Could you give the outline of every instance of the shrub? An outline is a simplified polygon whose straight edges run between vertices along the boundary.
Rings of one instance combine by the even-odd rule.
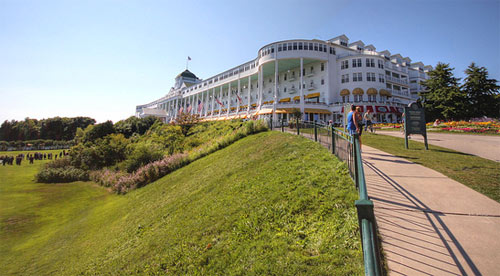
[[[138,169],[138,168],[154,161],[160,160],[163,156],[163,147],[157,143],[147,142],[140,142],[138,143],[129,145],[129,149],[130,153],[127,158],[125,162],[125,168],[129,173],[134,171]]]
[[[90,179],[87,171],[70,166],[66,166],[68,167],[56,168],[44,167],[35,177],[36,181],[42,183],[64,183],[76,181],[86,181]]]

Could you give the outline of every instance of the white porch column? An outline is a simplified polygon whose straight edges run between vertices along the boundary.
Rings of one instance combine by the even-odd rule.
[[[251,76],[248,76],[247,93],[248,93],[247,108],[247,117],[249,114],[251,103]]]
[[[239,95],[241,87],[240,78],[240,76],[238,76],[237,89],[237,100],[236,98],[237,106],[237,111],[236,109],[237,114],[239,113],[240,109],[240,105],[243,104],[239,101],[238,97],[240,97]]]
[[[223,93],[222,84],[220,87],[220,96],[218,100],[222,103],[222,91]],[[219,110],[218,117],[220,117],[222,113],[222,105],[219,104]]]
[[[198,108],[199,94],[201,93],[197,93],[196,96],[194,108],[195,108],[194,114],[198,114]]]
[[[263,65],[261,65],[260,67],[259,65],[258,86],[258,102],[257,100],[258,110],[262,109],[261,108],[262,102],[262,98],[263,92],[262,94],[263,88]]]
[[[302,114],[304,115],[304,101],[303,84],[303,58],[300,58],[300,109]]]
[[[215,87],[214,87],[212,92],[212,96],[211,111],[211,116],[213,116],[214,107],[215,101]]]
[[[273,106],[273,111],[272,118],[275,123],[277,119],[276,108],[278,96],[278,76],[279,78],[278,68],[277,49],[275,49],[275,85],[274,89]]]
[[[229,82],[228,90],[227,103],[228,106],[227,109],[226,117],[228,117],[230,112],[231,104],[231,93],[232,95],[231,86],[231,82]]]

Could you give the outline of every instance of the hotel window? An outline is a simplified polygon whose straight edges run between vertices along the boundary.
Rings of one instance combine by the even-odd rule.
[[[372,73],[368,72],[367,75],[367,81],[374,81],[372,82],[376,81],[375,73]]]
[[[362,81],[362,73],[353,73],[353,82]]]
[[[335,55],[335,49],[332,47],[330,47],[330,54]]]
[[[297,42],[294,42],[293,45],[293,50],[297,50]]]
[[[283,91],[286,93],[287,92],[287,88],[285,86]]]
[[[313,49],[313,43],[309,43],[309,50],[312,51]]]
[[[352,62],[352,67],[354,68],[358,67],[362,67],[362,63],[361,59],[353,59]]]
[[[342,102],[345,103],[349,102],[349,96],[342,96]]]
[[[385,83],[385,78],[383,74],[379,74],[379,82],[384,83]]]
[[[380,96],[380,102],[384,102],[387,101],[387,96]]]
[[[296,77],[295,76],[295,71],[292,71],[292,78]]]
[[[323,47],[323,52],[327,52],[327,47],[325,44]]]
[[[345,41],[340,41],[340,44],[344,46],[347,46],[347,42]]]
[[[303,68],[302,75],[303,77],[305,74],[306,70],[307,69]]]
[[[287,79],[287,74],[285,72],[284,77],[285,82]]]
[[[376,95],[368,95],[368,101],[371,102],[376,102]]]
[[[272,79],[270,77],[269,82],[270,83],[272,83]]]
[[[367,58],[366,61],[366,67],[375,67],[375,64],[374,59],[371,59]]]
[[[314,43],[314,51],[318,51],[318,44],[316,43]]]
[[[306,43],[304,43],[304,50],[308,50],[308,44]]]
[[[314,67],[312,66],[311,65],[310,70],[311,74],[314,73]]]
[[[319,44],[319,51],[322,52],[323,50],[323,45],[321,44]]]
[[[364,99],[362,99],[362,95],[354,95],[354,102],[360,102]]]
[[[303,82],[302,88],[305,89],[306,88],[306,84],[304,83]]]
[[[341,64],[341,69],[348,69],[349,67],[349,65],[348,60],[344,60],[346,61],[342,61]]]
[[[324,85],[325,83],[324,79],[321,79],[321,85]]]
[[[383,69],[384,69],[384,65],[383,61],[379,60],[378,61],[378,68]]]
[[[344,83],[348,83],[349,81],[349,74],[345,74],[347,75],[342,75],[341,78],[341,82]]]
[[[292,43],[289,43],[288,46],[288,50],[291,51],[293,46],[292,47]]]
[[[274,53],[274,47],[271,48],[271,53]]]
[[[301,42],[299,42],[298,47],[299,50],[303,50],[303,43]]]
[[[323,63],[321,63],[321,71],[324,71],[325,64]]]
[[[287,51],[287,45],[285,42],[283,45],[283,51]]]

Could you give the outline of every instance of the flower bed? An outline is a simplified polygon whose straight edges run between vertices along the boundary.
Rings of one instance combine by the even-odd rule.
[[[478,122],[456,121],[443,122],[435,126],[434,123],[427,123],[427,127],[429,131],[439,131],[450,132],[473,133],[483,133],[496,134],[500,133],[500,122],[491,120],[493,121]]]

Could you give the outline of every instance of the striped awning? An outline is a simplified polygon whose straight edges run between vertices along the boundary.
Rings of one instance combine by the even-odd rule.
[[[296,100],[300,100],[300,96],[296,96],[292,99],[295,101]]]
[[[352,95],[363,95],[364,93],[363,89],[359,88],[355,88],[352,93],[354,94]]]
[[[379,93],[380,93],[381,96],[392,96],[392,95],[389,91],[385,89],[381,89]]]
[[[317,93],[312,93],[305,96],[306,99],[320,97],[320,93],[319,92]]]
[[[370,88],[367,90],[367,94],[370,95],[377,95],[377,90],[374,88]]]
[[[340,91],[340,95],[342,96],[346,96],[350,94],[350,91],[348,89],[344,89]]]
[[[321,109],[306,108],[305,107],[304,112],[309,113],[328,114],[332,114],[331,113],[329,110]]]
[[[280,104],[282,102],[290,102],[291,100],[291,98],[284,98],[279,100]]]
[[[259,115],[270,114],[273,112],[273,109],[267,108],[266,109],[262,109],[258,111],[255,115]]]

